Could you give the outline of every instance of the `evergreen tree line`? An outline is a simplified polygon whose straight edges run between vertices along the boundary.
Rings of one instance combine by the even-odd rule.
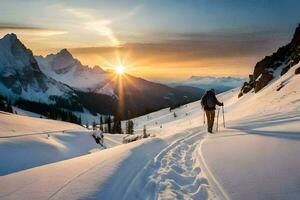
[[[34,102],[21,99],[19,99],[13,104],[16,106],[22,109],[36,113],[44,116],[51,119],[65,121],[73,123],[80,124],[81,126],[81,118],[76,116],[72,112],[68,111],[61,110],[61,108],[55,104],[46,104],[38,102]]]
[[[122,134],[123,132],[121,126],[121,119],[118,115],[114,115],[113,120],[111,116],[107,116],[107,117],[100,116],[99,123],[98,125],[94,120],[93,124],[93,128],[94,130],[98,128],[97,127],[104,132],[109,133],[113,133],[115,134],[120,133]],[[88,127],[88,123],[86,126]]]
[[[111,116],[107,116],[107,117],[100,116],[99,123],[98,125],[94,120],[93,125],[93,129],[95,130],[98,128],[104,132],[109,133],[115,133],[113,134],[122,133],[120,134],[124,133],[122,129],[121,123],[121,119],[119,115],[114,115],[113,119],[113,121]],[[134,124],[132,120],[127,120],[129,121],[126,121],[125,133],[127,134],[131,134],[131,136],[134,132]],[[86,126],[88,127],[88,123]]]
[[[0,110],[5,112],[9,112],[12,113],[13,111],[12,106],[10,102],[11,101],[8,101],[6,97],[0,95]]]

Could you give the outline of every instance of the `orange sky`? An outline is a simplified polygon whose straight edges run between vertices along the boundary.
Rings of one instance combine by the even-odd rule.
[[[193,53],[189,51],[169,49],[160,50],[155,48],[150,50],[146,47],[123,47],[116,48],[112,47],[80,48],[73,48],[69,49],[72,54],[84,64],[92,67],[96,65],[108,70],[113,68],[121,63],[126,68],[126,72],[133,75],[150,79],[186,79],[193,75],[231,76],[246,76],[251,73],[255,64],[264,55],[242,55],[234,56],[228,55],[218,56],[204,55],[196,49]],[[55,53],[59,50],[35,50],[34,53],[39,54],[46,55],[50,53]]]
[[[122,63],[127,69],[127,73],[150,79],[184,79],[193,75],[232,76],[245,76],[252,72],[256,62],[275,51],[290,40],[299,18],[298,7],[293,3],[288,3],[280,1],[210,1],[200,0],[174,1],[170,0],[160,1],[127,0],[117,1],[33,1],[10,0],[1,2],[0,23],[0,37],[8,33],[16,33],[18,37],[28,48],[32,49],[35,55],[54,53],[66,48],[84,64],[91,66],[98,65],[105,69],[111,69]]]

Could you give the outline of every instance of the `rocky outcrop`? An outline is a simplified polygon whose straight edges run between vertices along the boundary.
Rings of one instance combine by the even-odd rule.
[[[300,67],[299,67],[295,70],[295,74],[300,74]]]
[[[249,81],[244,83],[239,94],[239,97],[243,96],[243,94],[247,93],[253,89],[255,93],[259,92],[263,88],[273,79],[284,74],[289,71],[290,68],[300,62],[300,24],[299,24],[290,43],[278,49],[276,52],[269,56],[267,56],[256,64],[254,68],[254,72],[249,77]]]
[[[1,82],[14,93],[20,95],[24,91],[31,89],[35,91],[39,90],[44,93],[48,88],[45,81],[46,77],[40,70],[38,64],[33,55],[31,50],[27,49],[18,39],[15,34],[7,34],[4,38],[0,40],[0,60]]]

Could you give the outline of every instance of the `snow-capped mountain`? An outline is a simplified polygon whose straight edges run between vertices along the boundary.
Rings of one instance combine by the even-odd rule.
[[[108,98],[119,98],[119,85],[120,83],[117,77],[112,73],[104,71],[98,66],[91,67],[81,64],[80,61],[73,57],[71,53],[68,50],[64,49],[56,54],[51,54],[45,57],[37,56],[36,58],[43,72],[48,76],[56,80],[64,83],[81,92],[80,96],[84,98],[86,103],[88,101],[93,110],[98,111],[98,103],[104,102],[104,97],[100,95],[106,95],[106,103]],[[135,116],[141,113],[145,113],[165,107],[180,104],[182,103],[199,99],[202,95],[202,93],[196,90],[188,91],[169,87],[165,85],[152,82],[126,74],[126,78],[122,78],[122,93],[124,101],[125,113],[131,113],[130,116]],[[107,104],[103,107],[113,108],[116,104]],[[90,103],[90,98],[95,99]],[[95,101],[96,98],[99,102]]]
[[[45,57],[40,56],[34,57],[31,51],[24,46],[15,34],[9,34],[0,40],[0,95],[10,100],[16,101],[13,105],[32,112],[55,119],[67,119],[66,115],[76,115],[84,123],[93,121],[87,121],[86,118],[99,120],[99,114],[111,115],[115,113],[120,101],[120,83],[114,74],[103,70],[97,66],[92,68],[82,65],[80,61],[74,58],[68,50],[64,49],[56,54],[52,54]],[[122,89],[124,109],[123,117],[136,116],[156,110],[197,100],[202,96],[200,92],[193,90],[187,91],[169,87],[165,85],[152,82],[132,76],[127,75],[122,80]],[[95,117],[82,117],[87,115]]]
[[[174,83],[171,83],[170,86],[190,86],[200,88],[205,90],[213,88],[219,92],[223,92],[237,87],[244,83],[247,79],[240,77],[230,77],[232,76],[224,77],[202,76],[191,76],[189,79],[182,81]]]
[[[256,94],[259,91],[267,85],[272,81],[285,74],[294,66],[300,61],[300,23],[295,31],[294,35],[290,43],[278,49],[276,52],[269,56],[267,56],[256,64],[254,70],[253,74],[249,74],[249,81],[245,82],[239,94],[239,98],[253,89]],[[295,72],[296,73],[300,71],[299,67]]]
[[[27,49],[20,41],[15,34],[8,34],[0,40],[0,94],[8,97],[13,100],[20,98],[37,102],[52,103],[56,103],[49,99],[50,96],[58,96],[64,98],[70,98],[75,95],[72,88],[71,88],[48,77],[42,73],[36,60],[33,55],[31,50]]]
[[[110,74],[106,72],[98,66],[91,68],[82,64],[79,60],[75,59],[72,55],[66,48],[55,54],[51,54],[45,57],[41,56],[36,56],[36,59],[42,71],[48,76],[56,80],[66,84],[75,89],[86,92],[91,92],[104,94],[112,96],[114,93],[113,89],[109,85],[108,81],[110,78]]]

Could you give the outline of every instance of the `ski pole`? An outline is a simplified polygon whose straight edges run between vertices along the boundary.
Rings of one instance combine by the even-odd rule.
[[[203,109],[203,129],[205,132],[205,111]]]
[[[223,126],[225,129],[225,119],[224,110],[224,106],[222,106],[223,120]]]
[[[220,109],[218,107],[217,118],[216,131],[217,133],[218,131],[218,125],[219,121],[218,123],[219,116],[219,113]]]

